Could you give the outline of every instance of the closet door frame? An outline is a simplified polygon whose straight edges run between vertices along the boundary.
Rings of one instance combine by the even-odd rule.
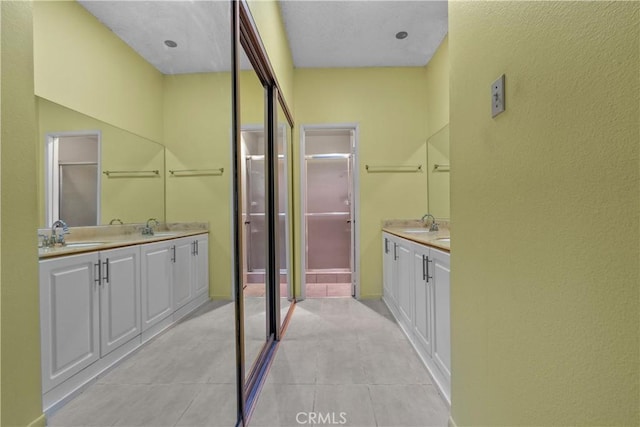
[[[280,290],[279,283],[280,271],[278,237],[278,158],[277,135],[277,108],[279,104],[291,128],[295,127],[293,117],[280,88],[277,77],[269,60],[246,0],[231,0],[232,104],[233,224],[233,266],[236,343],[237,426],[247,425],[256,402],[256,398],[264,381],[282,331],[286,326],[293,310],[289,309],[285,321],[280,323]],[[267,338],[258,358],[245,381],[244,312],[243,289],[243,247],[242,190],[241,185],[242,163],[240,86],[240,54],[242,48],[245,52],[265,90],[265,121],[266,127],[265,150],[265,206],[267,245],[266,285],[266,324]]]

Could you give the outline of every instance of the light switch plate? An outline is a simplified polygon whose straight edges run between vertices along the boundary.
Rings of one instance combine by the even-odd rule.
[[[505,111],[505,76],[503,73],[496,81],[492,83],[491,88],[491,107],[492,117],[495,117],[501,113]]]

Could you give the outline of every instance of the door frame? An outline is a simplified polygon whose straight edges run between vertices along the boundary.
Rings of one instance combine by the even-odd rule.
[[[59,219],[59,181],[58,166],[59,138],[79,136],[97,136],[97,170],[98,172],[96,193],[97,191],[97,213],[96,217],[97,225],[101,225],[101,178],[102,152],[101,148],[102,134],[101,130],[81,130],[77,131],[53,132],[45,134],[44,173],[44,180],[45,226],[49,226],[54,222]]]
[[[301,277],[300,282],[301,286],[299,300],[306,300],[306,223],[305,219],[306,181],[306,165],[305,161],[306,151],[305,133],[309,130],[348,130],[353,132],[353,137],[351,150],[353,167],[352,176],[352,190],[353,229],[352,239],[353,245],[352,252],[354,256],[351,274],[354,298],[360,299],[360,188],[359,145],[359,123],[336,123],[334,124],[302,124],[299,128],[300,137],[299,174],[299,195],[300,199],[299,210],[299,221],[298,230],[300,237],[300,245],[301,251],[299,264]]]

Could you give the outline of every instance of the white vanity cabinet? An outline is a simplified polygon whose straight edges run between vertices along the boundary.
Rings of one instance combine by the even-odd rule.
[[[397,289],[397,306],[400,317],[400,321],[404,323],[405,327],[409,327],[412,323],[413,311],[412,305],[413,295],[413,290],[411,286],[406,285],[411,282],[413,256],[411,243],[403,239],[398,239],[396,246],[396,263],[397,263],[395,288]]]
[[[438,250],[430,249],[430,258],[432,261],[432,270],[433,300],[433,359],[436,364],[445,378],[447,384],[450,384],[451,372],[450,318],[450,254]]]
[[[100,252],[101,269],[100,304],[100,330],[101,344],[100,356],[103,357],[114,350],[137,336],[141,334],[141,322],[140,305],[141,297],[140,274],[140,246],[129,246]]]
[[[173,263],[175,259],[175,249],[172,241],[168,240],[141,245],[141,283],[142,287],[141,298],[142,332],[147,330],[169,317],[173,311]]]
[[[411,282],[412,266],[412,255],[413,257],[411,242],[401,238],[385,233],[383,237],[383,245],[384,294],[384,298],[396,318],[406,328],[410,327],[412,316],[412,289],[402,285]]]
[[[43,403],[45,412],[54,411],[70,397],[81,391],[84,386],[134,351],[147,341],[209,300],[208,234],[201,234],[187,237],[126,246],[74,255],[65,255],[40,259],[40,315]]]
[[[194,245],[196,252],[193,260],[194,280],[193,278],[194,298],[196,298],[208,295],[209,285],[209,251],[208,253],[209,244],[208,235],[204,234],[204,235],[195,236],[195,241]]]
[[[396,305],[396,293],[394,289],[395,281],[395,253],[394,251],[396,242],[396,238],[387,233],[383,233],[383,292],[384,298],[388,300],[388,305]]]
[[[140,313],[140,281],[139,266],[140,250],[138,246],[128,247],[49,259],[40,261],[40,296],[43,390],[46,392],[141,334]]]
[[[451,365],[450,344],[450,254],[446,252],[383,232],[383,271],[384,276],[383,299],[425,364],[443,395],[450,402]]]
[[[174,251],[173,274],[173,310],[175,311],[181,308],[196,298],[206,294],[209,288],[208,259],[208,235],[200,235],[186,238],[177,239],[173,241],[175,247]]]
[[[42,366],[42,386],[44,393],[79,372],[99,359],[100,355],[99,294],[99,255],[98,252],[40,261],[40,311]]]
[[[430,252],[428,247],[420,246],[416,245],[413,254],[414,258],[413,265],[414,313],[415,313],[412,325],[412,331],[415,339],[415,343],[420,349],[423,352],[430,357],[432,356],[433,298],[433,279],[432,274],[429,270],[430,259],[429,258]]]
[[[195,256],[194,239],[190,238],[181,238],[173,241],[174,262],[173,269],[173,311],[177,310],[189,302],[193,298],[195,286],[193,284],[194,279],[193,260]]]

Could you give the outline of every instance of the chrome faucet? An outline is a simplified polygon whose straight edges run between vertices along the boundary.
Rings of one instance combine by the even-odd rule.
[[[142,235],[154,235],[154,231],[153,227],[158,225],[159,223],[157,219],[155,218],[149,218],[146,223],[145,227],[143,227],[142,231]],[[153,225],[151,225],[151,222],[153,222]]]
[[[434,216],[432,214],[428,213],[421,218],[421,220],[424,224],[426,218],[432,217],[432,222],[430,227],[429,229],[430,233],[432,231],[438,231],[439,229],[439,227]]]
[[[57,220],[52,224],[51,229],[51,235],[49,239],[49,246],[53,246],[57,244],[64,246],[66,244],[64,235],[69,234],[69,227],[65,222],[61,220]],[[59,235],[57,235],[56,229],[60,227],[62,228],[62,233]]]

